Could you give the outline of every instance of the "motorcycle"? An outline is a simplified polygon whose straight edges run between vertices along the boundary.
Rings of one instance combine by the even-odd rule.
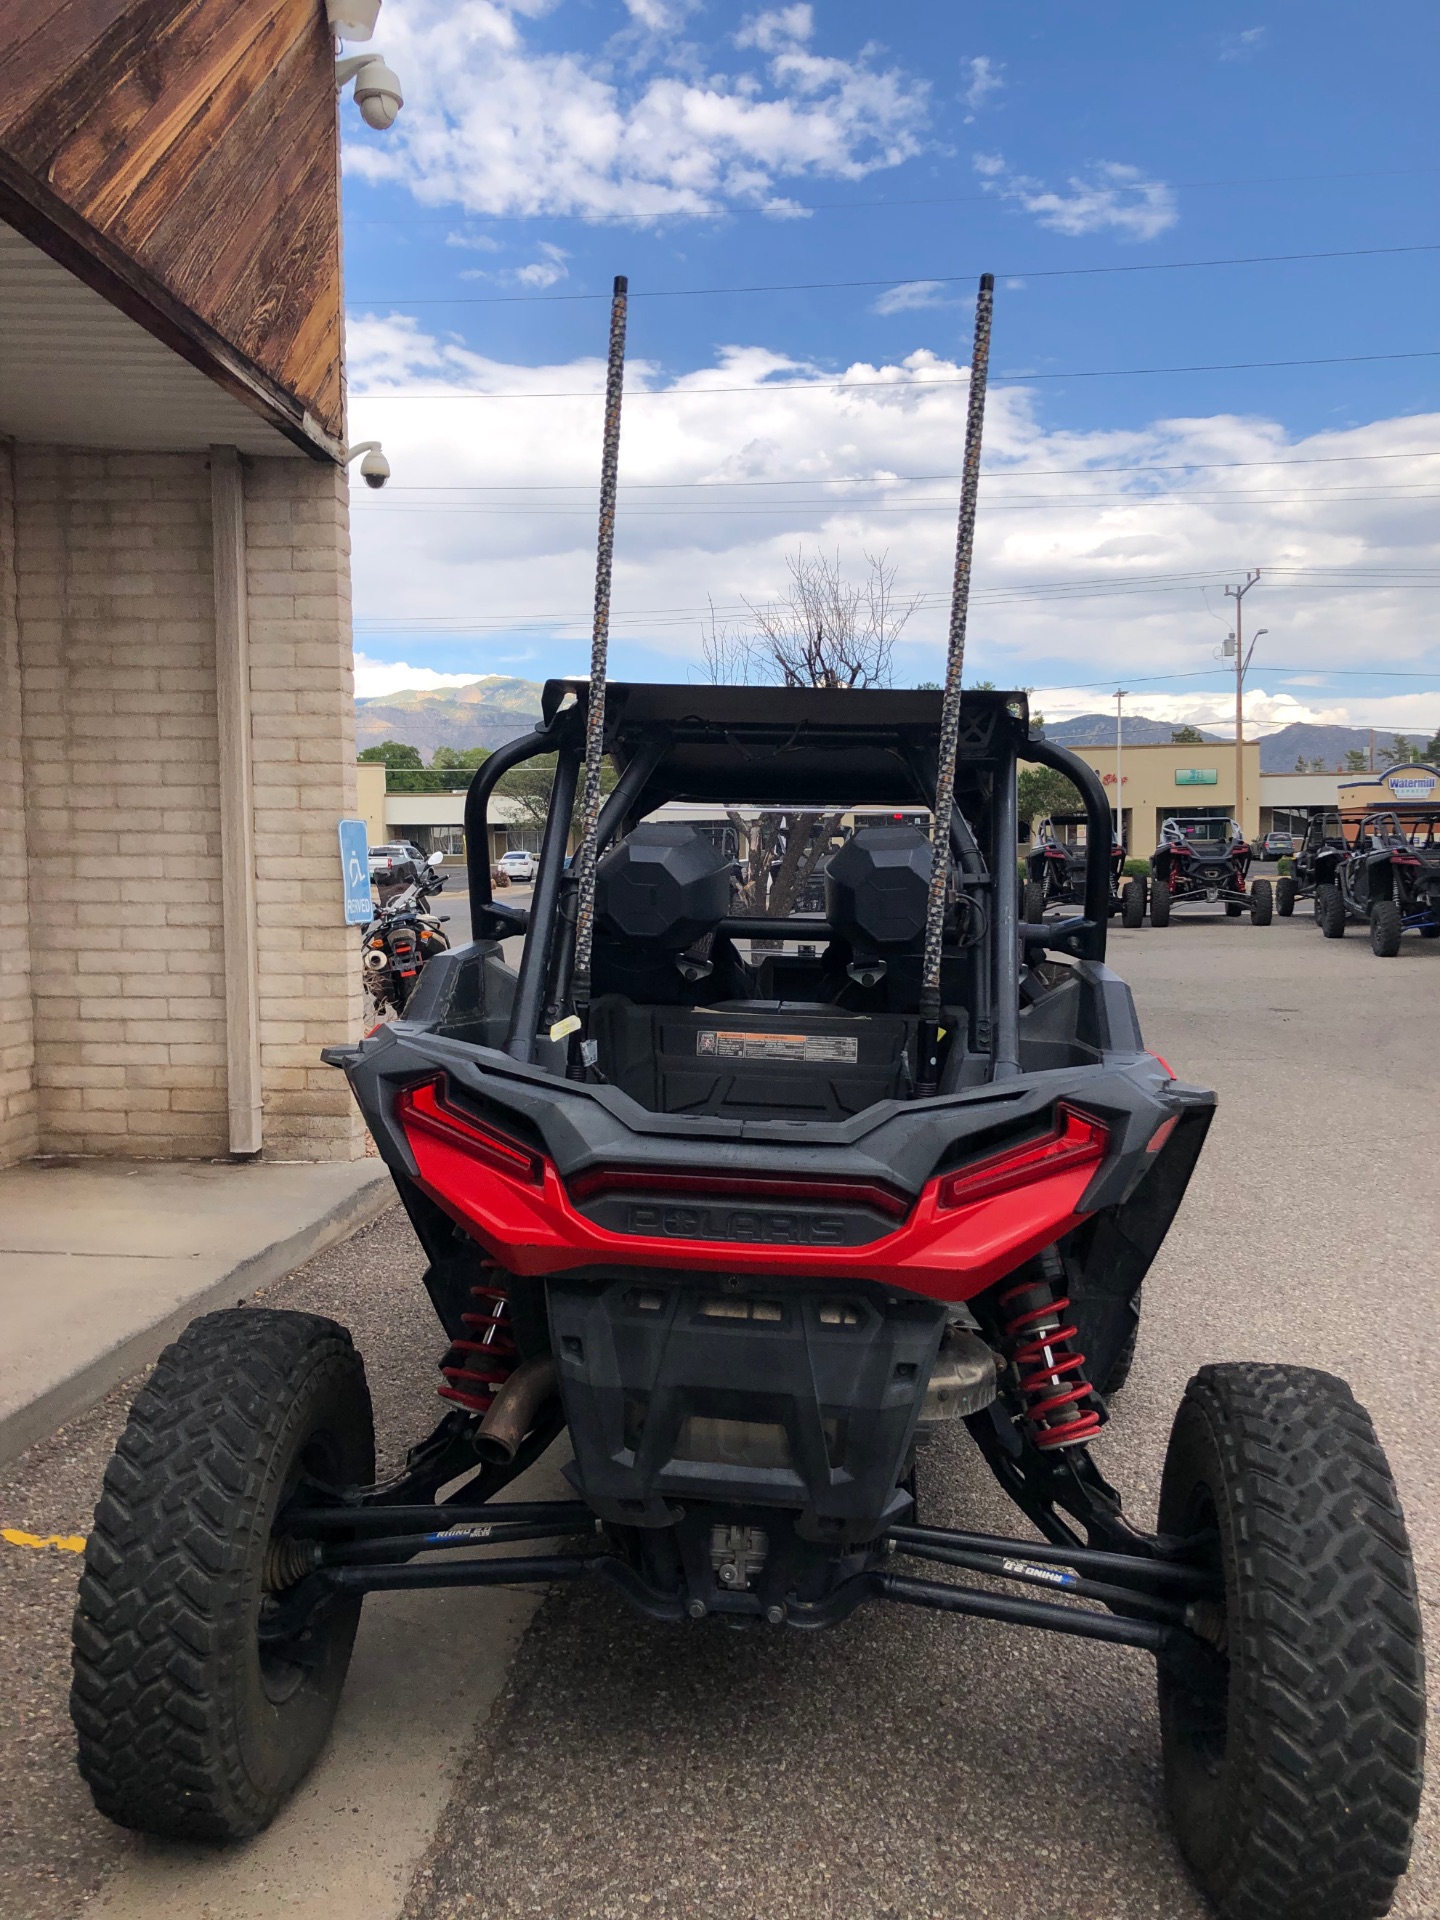
[[[450,916],[431,913],[430,899],[444,888],[448,877],[428,863],[410,868],[411,878],[382,901],[362,937],[362,964],[365,989],[379,1017],[389,1009],[402,1014],[425,964],[437,954],[448,950],[450,942],[441,929]]]

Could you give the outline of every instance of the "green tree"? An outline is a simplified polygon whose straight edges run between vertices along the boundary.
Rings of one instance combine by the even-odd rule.
[[[548,815],[557,756],[551,754],[539,756],[516,767],[501,777],[496,791],[518,802],[526,823],[537,828],[543,827]],[[604,795],[613,790],[618,776],[611,762],[606,758],[601,766],[601,790]],[[577,797],[574,825],[577,831],[580,823],[579,801]]]
[[[1017,780],[1018,810],[1021,820],[1033,823],[1054,812],[1085,812],[1082,796],[1068,778],[1055,770],[1043,767],[1022,767]]]
[[[460,749],[442,746],[436,748],[431,758],[431,768],[444,776],[442,783],[449,791],[462,790],[467,787],[475,770],[489,758],[491,750],[482,746]]]
[[[389,740],[362,750],[357,757],[362,762],[381,762],[389,768],[422,768],[424,764],[419,748],[393,740]]]
[[[1422,750],[1423,761],[1427,764],[1434,765],[1440,761],[1440,728],[1436,728]]]
[[[1379,757],[1382,763],[1387,766],[1410,764],[1416,759],[1418,751],[1417,744],[1404,735],[1397,733],[1393,736],[1391,744],[1380,748]]]
[[[1365,750],[1352,748],[1345,751],[1343,771],[1350,773],[1361,773],[1368,770],[1368,755]]]
[[[1187,724],[1171,730],[1171,744],[1180,745],[1201,745],[1205,744],[1203,735],[1200,730],[1192,725]]]

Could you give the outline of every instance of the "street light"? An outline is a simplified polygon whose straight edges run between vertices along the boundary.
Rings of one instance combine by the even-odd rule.
[[[1116,838],[1124,848],[1122,747],[1123,733],[1122,702],[1129,690],[1117,689],[1115,694],[1116,708]]]

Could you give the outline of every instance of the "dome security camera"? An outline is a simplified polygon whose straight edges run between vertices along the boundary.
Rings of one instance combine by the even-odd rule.
[[[355,77],[354,98],[366,124],[376,131],[387,131],[394,123],[403,104],[403,95],[399,78],[383,59],[377,58],[367,63]]]
[[[347,466],[359,456],[363,456],[360,467],[360,473],[368,487],[378,490],[383,487],[391,476],[391,468],[380,442],[372,440],[355,444],[345,450],[345,462]]]

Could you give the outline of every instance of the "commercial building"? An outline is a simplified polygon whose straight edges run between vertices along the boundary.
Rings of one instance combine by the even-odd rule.
[[[234,1153],[345,1160],[361,1152],[360,1128],[343,1081],[319,1065],[318,1048],[355,1032],[361,1010],[352,936],[344,926],[335,823],[355,807],[335,60],[322,0],[29,2],[0,20],[7,75],[0,130],[0,1164],[40,1153],[198,1158]]]

